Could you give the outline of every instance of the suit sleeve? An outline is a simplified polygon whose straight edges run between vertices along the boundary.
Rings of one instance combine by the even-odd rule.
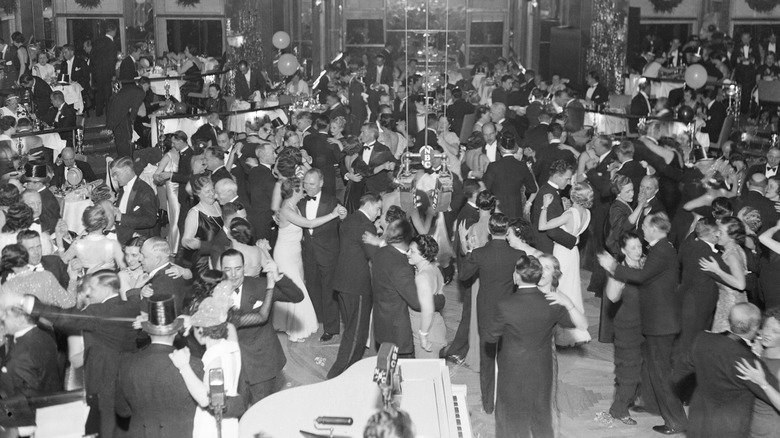
[[[171,181],[174,182],[185,185],[189,182],[191,170],[190,172],[190,165],[184,166],[179,165],[177,171],[173,173],[171,177]],[[184,189],[183,187],[180,187],[180,191]]]
[[[26,353],[12,356],[13,366],[8,368],[8,372],[0,373],[0,390],[3,396],[9,397],[21,395],[28,396],[34,395],[32,390],[39,387],[42,375],[41,369],[45,367],[41,362],[41,358],[39,355]]]
[[[559,227],[544,232],[550,239],[568,249],[572,249],[576,245],[577,237],[570,234]],[[560,216],[563,212],[562,205],[559,205],[554,202],[548,207],[548,220]],[[541,200],[539,200],[540,204]]]
[[[85,163],[86,165],[80,167],[83,176],[86,181],[89,182],[95,181],[97,178],[91,166],[87,163]]]
[[[121,216],[121,225],[131,229],[144,229],[154,227],[157,222],[158,199],[154,196],[150,188],[147,190],[139,190],[136,199],[135,205],[138,206],[138,210],[129,211]],[[138,184],[147,184],[138,179]]]
[[[273,192],[274,180],[272,175],[263,172],[259,169],[255,168],[250,171],[248,177],[248,182],[250,201],[250,206],[270,205]]]
[[[459,278],[462,282],[468,280],[477,275],[479,268],[478,259],[478,255],[473,251],[463,259],[462,266],[459,273]]]
[[[274,289],[274,301],[298,303],[302,301],[304,297],[302,290],[290,279],[286,276],[284,276],[276,282]]]
[[[488,165],[486,170],[483,176],[483,182],[485,185],[486,190],[491,191],[496,179],[495,171],[495,167],[492,163]]]
[[[417,294],[417,290],[415,282],[415,277],[413,269],[400,269],[392,277],[394,282],[394,286],[404,300],[412,309],[419,312],[421,308]]]
[[[588,181],[594,189],[597,195],[603,198],[607,198],[612,195],[611,188],[611,182],[607,176],[606,178],[602,168],[596,167],[586,172],[586,176]]]
[[[117,415],[123,418],[129,418],[132,414],[132,410],[124,393],[124,384],[127,374],[127,362],[123,362],[120,366],[120,372],[116,383],[115,404],[115,411]]]
[[[80,334],[81,331],[92,331],[100,329],[100,321],[95,318],[82,318],[78,317],[92,314],[87,310],[82,311],[75,308],[68,309],[64,309],[55,306],[43,304],[36,298],[31,314],[37,316],[43,316],[52,323],[52,325],[64,331],[69,334]],[[75,318],[71,315],[77,315]]]
[[[616,268],[614,278],[620,281],[627,282],[639,285],[643,284],[650,279],[662,274],[667,268],[667,264],[665,260],[666,256],[662,254],[658,253],[647,257],[645,266],[641,269],[632,268],[622,265],[618,265]]]

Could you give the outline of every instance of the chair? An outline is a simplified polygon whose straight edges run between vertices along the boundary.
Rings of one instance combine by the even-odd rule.
[[[476,113],[472,113],[464,116],[464,117],[460,134],[460,143],[466,143],[471,134],[473,130],[474,125],[476,121]]]

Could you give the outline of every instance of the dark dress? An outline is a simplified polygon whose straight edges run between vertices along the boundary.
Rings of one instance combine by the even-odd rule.
[[[360,199],[366,190],[366,178],[370,173],[370,168],[358,157],[347,156],[344,158],[345,166],[349,159],[354,159],[349,167],[353,168],[352,169],[351,173],[362,175],[363,179],[358,182],[350,180],[346,180],[346,187],[344,197],[344,203],[345,207],[350,214],[360,208]]]
[[[183,248],[179,251],[182,255],[181,262],[191,269],[196,278],[200,277],[202,273],[209,269],[209,251],[204,251],[205,247],[210,247],[210,245],[204,245],[199,249],[194,250]],[[220,217],[213,217],[207,215],[201,211],[198,211],[198,226],[195,237],[203,243],[212,241],[218,232],[223,226],[223,219]]]
[[[615,418],[623,418],[629,416],[628,405],[635,400],[641,379],[642,356],[641,347],[643,340],[640,316],[639,293],[638,286],[626,282],[620,300],[611,306],[611,310],[614,310],[613,324],[614,330],[614,358],[616,387],[613,402],[610,409],[610,414]],[[605,295],[603,300],[608,301]]]
[[[776,437],[780,426],[780,415],[776,409],[771,405],[758,398],[757,398],[753,407],[753,411],[751,423],[750,434],[750,438],[769,438]],[[780,359],[768,358],[762,358],[762,360],[774,376],[777,376],[780,369]]]
[[[759,281],[765,308],[770,309],[780,305],[780,293],[777,286],[780,282],[780,254],[774,252],[768,249],[769,254],[767,260],[762,265],[760,270]],[[776,233],[773,237],[774,240],[778,240],[779,236]]]
[[[183,101],[191,92],[200,93],[203,89],[204,80],[202,76],[200,76],[201,72],[199,68],[194,64],[185,71],[183,75],[185,82],[180,89],[181,94]]]

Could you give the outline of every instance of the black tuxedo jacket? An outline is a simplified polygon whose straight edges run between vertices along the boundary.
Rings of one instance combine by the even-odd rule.
[[[393,69],[386,61],[385,63],[378,81],[381,84],[392,85],[393,81],[392,71]],[[377,65],[370,65],[366,70],[366,75],[364,80],[365,84],[369,86],[377,81]]]
[[[361,211],[357,210],[346,217],[339,228],[339,242],[340,246],[333,283],[333,289],[342,293],[370,296],[372,292],[369,262],[377,251],[377,247],[363,242],[362,237],[366,232],[376,235],[376,228],[373,222]]]
[[[328,142],[328,138],[327,134],[317,132],[306,136],[303,141],[303,148],[309,155],[312,159],[312,166],[322,171],[324,180],[323,191],[328,194],[335,195],[336,187],[335,183],[337,174],[335,167],[339,165],[340,159],[340,151],[338,146]]]
[[[241,376],[242,381],[252,384],[262,382],[275,377],[282,369],[286,362],[284,353],[270,318],[265,324],[255,326],[239,327],[237,331],[241,354],[242,363]],[[265,277],[256,278],[250,277],[244,277],[242,288],[240,308],[241,311],[251,311],[260,305],[265,298],[267,281]],[[273,295],[275,302],[301,302],[303,298],[303,293],[288,277],[284,277],[276,282]]]
[[[311,234],[308,229],[303,229],[303,240],[304,258],[313,257],[320,266],[332,266],[336,264],[338,260],[339,242],[339,220],[332,220],[321,226],[313,229]],[[330,214],[338,204],[337,200],[334,196],[321,192],[318,196],[322,197],[320,201],[316,217],[320,217]],[[304,198],[297,204],[301,215],[306,216],[306,199]]]
[[[134,232],[144,236],[151,237],[157,222],[157,213],[159,209],[159,202],[157,196],[149,185],[138,177],[133,185],[127,205],[127,212],[121,215],[121,221],[116,225],[117,237],[120,242],[127,242],[132,236]],[[119,192],[117,197],[116,206],[120,205],[123,192],[123,187]]]
[[[118,93],[111,97],[106,116],[106,126],[108,129],[115,130],[123,124],[128,124],[127,126],[134,121],[141,105],[144,101],[146,96],[143,89],[133,84],[125,84]]]
[[[440,149],[438,142],[438,138],[437,133],[433,130],[429,128],[422,129],[415,134],[413,151],[418,152],[421,147],[427,144],[432,147],[436,150]],[[427,137],[425,136],[427,131]],[[412,151],[411,147],[409,151]]]
[[[478,275],[480,282],[477,298],[477,310],[478,324],[480,337],[485,336],[491,323],[496,317],[498,303],[511,294],[514,288],[513,279],[514,267],[519,257],[525,255],[524,251],[517,250],[511,247],[505,239],[496,239],[488,242],[485,246],[475,249],[464,258],[462,265],[462,269],[459,274],[459,280],[466,281]]]
[[[271,229],[273,225],[273,211],[271,207],[273,191],[276,183],[276,180],[271,169],[261,164],[249,170],[248,179],[248,188],[252,214],[249,219],[252,223],[257,238],[262,239],[268,239],[271,235]]]
[[[727,117],[727,109],[721,102],[716,100],[712,104],[712,105],[707,111],[707,117],[706,125],[701,130],[709,135],[711,143],[717,143],[719,139],[720,133]]]
[[[86,182],[91,182],[96,180],[97,178],[91,166],[88,162],[76,159],[75,163],[76,167],[82,172],[83,178]],[[51,186],[60,187],[65,183],[65,168],[64,163],[54,167],[54,175],[52,179]]]
[[[107,35],[102,35],[94,44],[90,57],[94,78],[96,82],[103,83],[109,82],[116,73],[115,68],[118,50],[117,43],[115,40],[111,40]]]
[[[2,363],[3,371],[0,375],[0,394],[4,399],[16,396],[23,396],[28,397],[46,395],[63,390],[63,386],[58,367],[57,354],[57,346],[52,336],[37,327],[33,327],[30,331],[19,337],[8,341],[13,343],[11,350]]]
[[[164,294],[173,296],[175,305],[177,310],[177,314],[181,314],[192,299],[192,293],[191,282],[181,277],[175,279],[164,272],[171,267],[170,262],[155,273],[155,275],[148,280],[145,285],[150,285],[155,295]],[[148,305],[147,299],[140,303],[141,311],[147,311]]]
[[[647,101],[641,93],[637,93],[631,101],[630,108],[630,115],[643,117],[649,115],[652,109]],[[632,117],[629,121],[629,130],[633,133],[637,132],[638,119]]]
[[[217,146],[217,135],[223,130],[219,128],[214,126],[208,123],[206,123],[199,128],[192,136],[192,141],[193,145],[197,144],[200,141],[209,142],[213,146]]]
[[[704,258],[714,258],[726,272],[730,272],[728,266],[723,263],[721,256],[717,253],[705,242],[697,238],[693,234],[681,243],[679,254],[679,263],[681,271],[681,279],[678,294],[682,299],[682,331],[680,341],[681,346],[685,351],[698,334],[711,328],[714,315],[719,295],[718,286],[719,277],[713,273],[702,270],[699,266],[699,259]]]
[[[762,225],[759,232],[770,228],[776,224],[780,218],[780,215],[774,207],[774,203],[760,193],[750,190],[745,189],[737,200],[735,208],[735,212],[740,210],[747,205],[758,210],[762,219]]]
[[[674,248],[667,239],[663,238],[650,248],[644,267],[640,269],[633,268],[622,265],[617,265],[614,277],[618,280],[638,285],[640,290],[640,315],[643,334],[656,336],[676,334],[680,332],[680,298],[676,289],[679,271]]]
[[[41,264],[44,270],[52,273],[62,287],[67,290],[70,279],[69,275],[67,271],[67,267],[59,256],[52,255],[41,256]]]
[[[49,234],[53,234],[57,222],[60,218],[60,205],[56,198],[48,188],[45,188],[39,191],[42,201],[42,211],[40,216],[41,224],[41,229]]]
[[[52,126],[56,129],[71,128],[75,129],[77,124],[76,116],[76,112],[72,105],[65,103],[59,113],[58,117],[58,109],[52,106],[49,107],[48,110],[43,119],[46,123]],[[59,134],[61,139],[69,142],[69,146],[72,146],[73,140],[73,130],[61,132]]]
[[[232,247],[232,242],[223,229],[220,229],[216,234],[208,246],[208,253],[213,267],[220,266],[220,258],[223,252]],[[201,245],[201,252],[205,252],[205,248]]]
[[[452,105],[448,106],[446,112],[448,117],[453,118],[452,131],[460,137],[464,118],[467,115],[475,112],[475,107],[470,103],[462,99],[454,101]]]
[[[211,179],[215,186],[217,182],[224,179],[233,179],[232,174],[223,165],[217,169],[211,174]]]
[[[131,417],[128,436],[152,438],[189,438],[193,436],[193,423],[197,404],[190,394],[181,375],[169,356],[174,350],[173,346],[158,344],[152,344],[133,354],[127,355],[121,364],[116,394],[116,413],[122,417]],[[191,356],[190,365],[197,376],[202,380],[203,372],[203,364],[197,357]]]
[[[120,64],[119,71],[118,80],[123,83],[129,83],[134,82],[134,80],[137,75],[136,63],[130,55],[126,55]]]
[[[606,105],[609,101],[609,92],[606,87],[599,83],[596,87],[590,99],[593,102],[600,105]]]
[[[493,193],[499,202],[498,209],[510,218],[518,218],[524,216],[524,203],[525,193],[535,193],[537,189],[537,184],[527,165],[511,155],[501,157],[496,161],[489,164],[483,177],[483,181],[487,190]]]
[[[414,269],[408,262],[406,255],[393,246],[389,245],[378,250],[372,260],[372,276],[374,316],[374,335],[376,343],[391,342],[397,345],[399,354],[414,353],[413,336],[409,314],[409,307],[420,312],[420,305],[417,294]]]
[[[528,147],[536,151],[550,144],[548,134],[550,123],[540,123],[526,130],[525,136],[521,142],[521,146],[524,148]]]
[[[76,82],[80,84],[84,90],[90,89],[90,67],[84,59],[74,56],[71,69],[68,73],[70,77],[71,82]],[[67,68],[67,62],[63,62],[61,65],[63,69]]]
[[[713,333],[703,332],[695,338],[691,351],[674,370],[673,379],[678,382],[695,373],[697,384],[690,403],[686,436],[694,438],[715,437],[745,437],[749,435],[754,402],[757,397],[771,405],[766,393],[757,384],[738,378],[735,364],[745,360],[752,365],[757,360],[747,343],[736,335],[728,333]],[[778,382],[775,376],[760,360],[768,384],[777,390]]]
[[[369,160],[367,164],[371,171],[368,175],[364,175],[363,181],[365,181],[366,188],[368,192],[372,192],[376,194],[381,194],[391,190],[392,184],[392,176],[389,170],[383,170],[375,174],[373,173],[373,169],[387,162],[396,162],[395,158],[389,148],[381,143],[375,142],[373,146]],[[359,160],[362,162],[362,149],[358,154],[356,161]]]
[[[34,76],[34,81],[31,90],[31,95],[35,109],[36,116],[42,120],[47,120],[47,114],[52,106],[50,98],[52,91],[51,87],[42,79]]]
[[[138,314],[138,296],[131,294],[125,302],[117,295],[103,302],[91,304],[82,310],[76,308],[64,309],[43,304],[36,300],[32,314],[46,318],[57,328],[67,334],[84,335],[84,350],[85,387],[88,394],[100,394],[100,398],[111,397],[106,400],[113,400],[123,353],[129,353],[136,350],[136,341],[139,332],[133,328],[131,322],[123,322],[103,320],[98,318],[135,318]],[[77,316],[89,316],[95,318],[81,318]]]
[[[180,152],[178,170],[172,174],[171,181],[179,184],[178,197],[180,203],[185,202],[189,207],[187,192],[183,189],[189,181],[192,175],[191,160],[195,152],[189,147]],[[186,215],[185,211],[181,212]]]
[[[267,88],[264,77],[259,71],[251,70],[250,75],[250,80],[248,83],[244,74],[237,70],[235,78],[235,95],[236,99],[247,101],[255,91],[265,92]]]
[[[554,244],[552,243],[556,242],[570,249],[576,245],[576,237],[559,228],[542,232],[538,231],[538,225],[543,203],[542,201],[545,194],[549,193],[553,195],[554,199],[548,208],[548,212],[547,216],[548,220],[560,216],[563,212],[563,207],[560,195],[557,189],[553,188],[549,183],[545,183],[539,189],[533,203],[532,208],[531,220],[534,230],[535,236],[536,248],[545,253],[552,254]]]
[[[334,107],[329,109],[324,113],[330,118],[328,119],[333,120],[338,117],[344,117],[348,121],[349,115],[346,109],[343,104],[339,103]]]

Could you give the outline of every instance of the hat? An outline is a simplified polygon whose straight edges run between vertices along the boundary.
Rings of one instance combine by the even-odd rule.
[[[48,177],[47,168],[46,164],[40,162],[36,162],[27,162],[24,167],[24,173],[22,177],[22,182],[44,182],[48,181]]]
[[[227,322],[229,303],[227,299],[220,297],[211,296],[206,298],[198,305],[198,310],[191,316],[191,323],[193,327],[212,327]]]
[[[73,168],[68,168],[65,177],[66,182],[71,186],[76,186],[83,181],[83,174],[81,170],[77,167],[71,167]]]
[[[183,320],[176,318],[176,311],[173,296],[166,294],[155,294],[149,298],[148,321],[142,322],[142,329],[149,334],[162,336],[175,334],[183,327]]]
[[[18,100],[19,98],[20,97],[16,94],[10,94],[5,97],[5,103],[8,103],[13,100]]]
[[[69,85],[70,83],[70,75],[66,73],[60,73],[58,76],[58,84],[63,85]]]

